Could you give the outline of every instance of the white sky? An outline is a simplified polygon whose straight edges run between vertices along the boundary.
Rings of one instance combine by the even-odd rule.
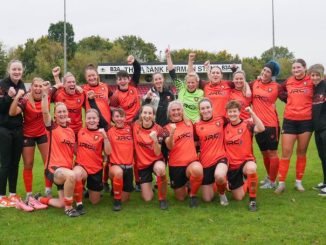
[[[247,57],[260,56],[262,52],[272,47],[272,0],[200,0],[88,0],[66,0],[67,6],[67,21],[73,25],[75,33],[75,42],[90,35],[98,35],[111,40],[123,35],[136,35],[155,45],[159,51],[170,45],[172,49],[190,48],[211,51],[226,50],[234,55],[238,53],[240,57]],[[286,46],[299,58],[304,58],[310,66],[313,63],[322,63],[326,66],[326,0],[274,0],[275,10],[275,37],[277,46]],[[0,18],[0,41],[8,48],[24,43],[29,38],[37,38],[46,34],[50,23],[55,23],[63,19],[63,7],[64,0],[7,0],[2,2]]]

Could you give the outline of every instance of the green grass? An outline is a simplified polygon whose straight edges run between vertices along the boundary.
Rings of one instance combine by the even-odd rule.
[[[299,193],[293,189],[295,170],[295,155],[292,159],[287,184],[287,190],[283,195],[277,196],[270,190],[258,190],[258,197],[259,211],[255,213],[247,212],[247,199],[238,203],[231,199],[229,207],[221,207],[216,200],[212,203],[201,203],[197,209],[190,209],[187,202],[177,202],[174,198],[170,188],[168,195],[169,211],[159,211],[157,199],[145,204],[141,199],[139,193],[133,193],[130,201],[123,205],[122,212],[111,212],[112,198],[106,193],[98,206],[93,206],[86,199],[85,203],[87,211],[86,215],[73,219],[66,217],[61,209],[50,208],[47,210],[30,213],[24,213],[15,209],[0,209],[0,244],[68,244],[99,244],[103,243],[110,244],[201,244],[228,244],[232,243],[259,244],[326,244],[324,228],[326,208],[326,199],[317,196],[317,192],[310,188],[321,181],[322,175],[320,163],[313,138],[312,138],[308,152],[308,162],[303,184],[306,188],[305,193]],[[34,191],[43,191],[42,164],[40,158],[37,154],[34,173]],[[257,159],[260,179],[266,176],[261,156],[255,143],[255,151]],[[20,175],[18,185],[20,194],[24,194],[22,178]],[[281,111],[283,106],[279,106]]]

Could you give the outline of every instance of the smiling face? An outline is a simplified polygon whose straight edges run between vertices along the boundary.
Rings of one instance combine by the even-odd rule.
[[[125,90],[123,89],[128,89],[128,85],[130,81],[129,77],[122,76],[124,77],[118,77],[117,79],[117,83],[119,87],[119,88]]]
[[[85,123],[88,129],[98,129],[99,122],[99,118],[98,114],[94,111],[88,111],[86,114]]]
[[[244,86],[245,78],[244,74],[242,73],[236,73],[233,78],[234,86],[235,84],[235,89],[240,90],[242,90]]]
[[[62,103],[60,103],[55,106],[54,114],[55,122],[61,126],[67,127],[68,113],[67,107]]]
[[[186,86],[188,91],[190,92],[194,92],[197,88],[198,84],[197,80],[195,76],[188,76],[186,82]]]
[[[295,78],[300,79],[301,79],[305,76],[306,68],[307,67],[303,66],[304,65],[298,62],[296,62],[292,64],[292,74]]]
[[[22,79],[23,71],[23,67],[21,62],[19,61],[14,61],[9,65],[8,69],[8,73],[11,80],[11,81],[15,83]]]
[[[85,72],[85,78],[87,82],[89,85],[94,87],[98,85],[99,83],[98,79],[98,75],[96,71],[92,69],[87,69]]]
[[[211,82],[212,84],[216,84],[220,82],[222,79],[222,75],[223,77],[221,69],[218,67],[213,67],[211,70],[210,74]]]
[[[169,109],[169,118],[172,122],[176,123],[174,122],[179,122],[183,120],[183,109],[181,105],[182,104],[177,103],[173,103],[168,109]]]
[[[157,73],[153,75],[153,82],[154,86],[157,91],[162,92],[163,90],[164,78],[162,74],[158,73]]]
[[[76,93],[76,81],[74,76],[73,75],[69,75],[64,78],[64,83],[63,83],[65,91],[67,92],[65,93],[72,95]]]
[[[237,108],[229,108],[231,109],[227,109],[227,115],[232,125],[233,124],[237,124],[240,120],[240,110]]]
[[[32,97],[36,100],[41,100],[42,93],[43,81],[42,79],[34,79],[31,86],[31,91]]]
[[[322,78],[320,74],[316,72],[311,72],[310,75],[312,81],[314,85],[318,85],[322,80]]]
[[[261,73],[261,79],[263,83],[267,83],[271,81],[272,77],[272,72],[270,68],[266,67],[264,67]]]
[[[199,106],[200,114],[203,120],[210,120],[212,118],[213,114],[213,110],[212,106],[210,102],[205,100],[205,101],[200,102]]]
[[[113,112],[112,117],[112,121],[114,122],[116,127],[119,128],[123,128],[126,120],[125,114],[122,112],[116,110],[114,111]]]
[[[146,128],[151,127],[154,121],[154,117],[155,117],[154,113],[154,109],[152,107],[148,106],[143,106],[140,117],[142,122],[142,126]]]

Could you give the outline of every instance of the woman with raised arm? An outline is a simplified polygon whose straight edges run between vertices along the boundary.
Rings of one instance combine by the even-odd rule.
[[[188,193],[187,185],[188,181],[190,185],[189,198],[189,203],[190,207],[197,207],[198,203],[197,197],[197,193],[202,183],[203,177],[203,168],[198,159],[194,139],[194,133],[193,124],[184,122],[184,111],[182,102],[178,100],[170,102],[168,109],[168,116],[170,121],[171,122],[164,127],[169,131],[169,135],[165,140],[168,149],[170,150],[169,155],[169,163],[168,161],[171,187],[174,189],[175,196],[177,200],[183,201],[186,197]]]
[[[224,117],[213,117],[213,109],[211,101],[207,98],[200,99],[199,105],[201,120],[194,125],[195,135],[198,138],[200,146],[200,162],[203,167],[203,173],[204,175],[202,185],[202,192],[203,200],[207,202],[212,201],[215,195],[214,190],[215,190],[214,185],[216,185],[220,198],[220,205],[225,206],[229,204],[225,194],[227,183],[226,178],[228,167],[228,162],[224,147],[224,125],[226,121]]]
[[[111,151],[109,154],[110,158],[109,169],[109,176],[112,182],[112,185],[114,197],[113,210],[116,211],[120,211],[122,207],[122,202],[128,201],[130,197],[130,193],[134,190],[133,185],[133,175],[134,153],[134,146],[132,129],[130,125],[126,121],[126,115],[124,111],[120,108],[116,108],[112,110],[112,120],[115,124],[107,132],[109,140],[111,144]]]
[[[42,87],[42,110],[44,123],[48,132],[49,148],[45,171],[47,178],[57,185],[59,198],[39,197],[38,200],[44,204],[60,208],[64,207],[65,214],[70,217],[76,217],[80,215],[73,207],[73,197],[75,185],[75,175],[72,170],[74,157],[75,135],[74,131],[68,126],[69,119],[68,114],[68,110],[66,106],[63,102],[56,102],[54,109],[54,117],[52,121],[49,109],[48,88],[49,82]]]
[[[57,102],[63,102],[66,106],[68,110],[70,120],[69,127],[73,129],[76,136],[77,136],[78,132],[82,127],[82,110],[84,103],[85,97],[81,87],[78,86],[75,77],[72,73],[68,72],[63,77],[63,84],[62,88],[58,88],[52,87],[51,96],[51,100],[56,103]],[[61,84],[59,76],[60,74],[60,67],[55,67],[52,71],[56,84]]]
[[[45,164],[48,151],[48,143],[46,131],[43,120],[42,114],[41,101],[42,95],[43,79],[37,77],[33,79],[31,86],[31,91],[22,97],[23,93],[18,93],[14,99],[9,111],[9,116],[15,116],[23,112],[24,122],[23,127],[24,139],[22,156],[24,165],[23,176],[26,194],[26,203],[35,209],[42,209],[46,207],[37,201],[32,195],[33,177],[33,170],[35,149],[35,145],[37,145],[44,164]],[[45,178],[45,195],[51,195],[51,191],[52,183]],[[21,208],[23,209],[27,207],[22,203]]]
[[[168,209],[166,198],[167,190],[166,166],[161,151],[161,146],[163,141],[168,135],[167,131],[157,124],[155,122],[155,111],[153,107],[149,105],[143,105],[140,112],[140,117],[138,121],[134,123],[133,128],[134,143],[137,166],[139,171],[140,183],[142,192],[142,196],[145,201],[149,201],[153,199],[152,180],[153,182],[152,174],[155,174],[157,177],[158,193],[159,205],[162,210]]]
[[[21,61],[13,60],[9,62],[7,70],[8,76],[0,81],[0,156],[0,207],[14,207],[16,203],[20,198],[16,193],[18,175],[19,163],[23,147],[23,118],[21,114],[17,114],[16,116],[9,116],[9,110],[15,96],[22,96],[26,91],[24,83],[22,80],[23,70],[23,65]],[[7,186],[7,181],[9,185],[9,197],[6,196]]]
[[[100,77],[95,66],[90,64],[85,67],[84,73],[87,84],[82,86],[85,96],[85,109],[87,110],[91,108],[91,107],[87,99],[87,93],[91,90],[94,94],[94,99],[102,115],[102,120],[105,120],[107,124],[111,124],[110,98],[113,94],[108,84],[104,83],[100,81]],[[109,190],[108,177],[108,163],[105,159],[105,164],[103,170],[103,180],[104,190],[107,191]]]
[[[189,65],[188,66],[188,72],[185,78],[185,82],[178,79],[173,65],[171,54],[169,49],[166,49],[166,54],[167,64],[170,76],[174,83],[177,89],[177,93],[178,99],[183,104],[184,112],[184,116],[189,119],[194,123],[200,119],[198,104],[199,100],[204,97],[204,91],[198,88],[199,84],[199,76],[193,71]],[[194,60],[195,54],[191,53],[190,52],[188,64],[191,64]]]
[[[296,150],[296,177],[295,186],[296,190],[302,192],[305,190],[302,184],[302,179],[305,171],[306,163],[306,154],[310,139],[313,131],[312,114],[313,88],[313,83],[309,76],[306,73],[306,62],[302,59],[296,59],[292,65],[292,76],[285,81],[282,86],[287,93],[287,98],[284,113],[284,117],[282,131],[282,156],[280,160],[279,171],[279,184],[274,193],[281,194],[285,189],[285,183],[290,163],[290,161],[295,143],[297,143]]]
[[[253,141],[252,143],[253,133],[262,133],[265,129],[263,124],[250,107],[245,108],[251,116],[253,120],[243,120],[240,118],[241,106],[238,101],[233,100],[228,102],[226,107],[227,113],[227,117],[229,118],[229,122],[225,127],[224,132],[224,143],[227,157],[229,161],[229,167],[227,175],[230,189],[235,200],[242,200],[245,196],[248,189],[249,191],[249,211],[257,211],[256,195],[258,183],[258,178],[256,169],[257,167],[253,153]]]
[[[108,155],[111,150],[111,146],[107,136],[106,132],[103,128],[99,128],[99,120],[100,122],[99,112],[95,109],[87,109],[85,116],[85,125],[87,126],[79,130],[77,141],[77,148],[75,164],[73,170],[76,180],[74,194],[75,192],[76,209],[79,214],[85,214],[84,206],[82,202],[83,194],[83,181],[87,183],[87,187],[89,195],[89,199],[92,204],[97,204],[100,200],[101,196],[101,192],[103,189],[102,177],[103,171],[103,158],[102,154],[104,153]]]
[[[223,80],[223,74],[222,69],[218,66],[211,66],[210,61],[206,61],[204,65],[206,67],[208,78],[208,82],[202,80],[200,86],[203,88],[205,97],[209,98],[213,105],[214,111],[213,113],[214,117],[221,116],[225,116],[226,114],[225,107],[228,101],[230,96],[231,90],[235,88],[235,84],[227,80]],[[251,95],[250,89],[248,87],[250,86],[246,83],[244,83],[245,88],[242,90],[245,91],[245,97],[250,97]],[[234,65],[231,65],[232,72],[235,72],[238,68]]]

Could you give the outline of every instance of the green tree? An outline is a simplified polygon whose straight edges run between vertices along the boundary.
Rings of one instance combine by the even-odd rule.
[[[2,43],[0,41],[0,78],[2,78],[6,75],[7,61],[7,55],[5,49],[4,51],[4,47]]]
[[[278,61],[279,59],[284,58],[289,60],[293,60],[294,59],[294,55],[293,53],[289,51],[287,47],[277,46],[275,48],[275,55],[274,60]],[[273,48],[270,48],[262,53],[261,58],[262,59],[264,63],[266,63],[271,60],[273,59]]]
[[[24,74],[27,75],[31,74],[35,69],[36,67],[35,62],[35,58],[38,51],[38,48],[34,39],[28,39],[23,45],[19,45],[17,48],[13,49],[10,51],[8,56],[9,60],[13,59],[17,59],[21,60],[24,66]]]
[[[150,62],[157,61],[157,57],[155,53],[157,50],[154,44],[145,42],[144,40],[139,37],[133,36],[134,35],[131,35],[127,36],[123,36],[119,38],[114,41],[114,44],[119,44],[129,55],[133,55],[141,62]]]
[[[291,76],[292,62],[293,61],[286,58],[280,58],[278,61],[279,64],[281,69],[280,72],[280,73],[277,78],[277,79],[284,80]]]
[[[256,57],[250,58],[252,57],[247,57],[242,59],[242,68],[246,73],[246,77],[247,81],[251,81],[257,78],[257,76],[261,73],[264,63],[262,60]]]
[[[62,66],[63,64],[63,48],[60,43],[50,40],[46,37],[44,37],[36,41],[37,53],[35,57],[35,69],[27,78],[31,79],[36,76],[42,77],[43,79],[48,80],[53,80],[52,73],[52,68],[56,66]]]
[[[221,51],[217,53],[214,53],[202,50],[185,49],[181,49],[179,50],[175,50],[171,52],[173,58],[173,62],[178,63],[184,63],[188,61],[188,59],[189,53],[193,52],[196,53],[196,62],[199,63],[203,63],[207,60],[209,60],[212,62],[239,62],[240,60],[238,55],[234,56],[226,51],[226,50]]]
[[[74,74],[76,78],[79,83],[84,83],[85,79],[84,78],[84,71],[85,67],[89,64],[92,64],[96,66],[100,63],[124,63],[127,57],[127,53],[125,51],[120,45],[116,44],[111,49],[107,51],[98,50],[78,51],[75,54],[74,58],[69,62],[70,71]]]
[[[77,51],[83,52],[84,51],[95,51],[93,50],[105,51],[110,50],[113,46],[113,44],[107,39],[101,37],[97,35],[98,36],[92,36],[84,38],[78,42],[77,47]]]
[[[64,41],[64,21],[60,21],[54,24],[52,22],[48,30],[48,36],[50,40],[58,42],[62,44],[63,47]],[[67,55],[69,59],[72,58],[75,52],[76,48],[76,44],[74,41],[74,32],[72,24],[66,22],[66,31],[67,51]]]

